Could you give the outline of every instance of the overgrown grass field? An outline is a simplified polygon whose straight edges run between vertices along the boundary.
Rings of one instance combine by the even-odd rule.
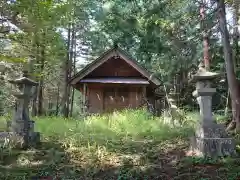
[[[185,179],[237,179],[240,171],[240,161],[237,159],[205,160],[207,159],[185,157],[189,146],[189,138],[193,132],[192,123],[185,123],[181,126],[173,127],[164,123],[164,118],[158,117],[154,117],[142,110],[127,110],[122,112],[117,112],[109,115],[95,116],[91,116],[85,119],[66,119],[59,117],[43,117],[35,118],[36,123],[35,130],[41,133],[41,145],[37,148],[26,151],[22,151],[6,148],[1,148],[0,159],[0,179],[13,180],[17,179],[21,180],[28,179],[47,179],[90,180],[94,179],[109,180],[129,180],[127,179],[141,180],[160,179],[158,180]],[[186,122],[191,122],[196,118],[196,114],[189,114],[186,118]],[[5,119],[3,117],[0,122],[0,129],[5,130]]]

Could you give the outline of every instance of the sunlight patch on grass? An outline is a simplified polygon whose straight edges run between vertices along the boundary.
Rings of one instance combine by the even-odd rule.
[[[77,145],[90,144],[95,142],[104,145],[112,141],[121,141],[126,143],[132,141],[161,141],[178,137],[186,137],[191,129],[190,127],[180,127],[176,129],[169,126],[163,123],[161,117],[153,117],[149,114],[141,110],[132,111],[130,110],[120,112],[116,112],[112,114],[106,115],[102,115],[90,116],[85,120],[79,120],[67,119],[56,117],[49,117],[38,119],[36,119],[36,130],[40,132],[44,138],[54,138],[59,139],[62,141],[66,141],[69,143]]]

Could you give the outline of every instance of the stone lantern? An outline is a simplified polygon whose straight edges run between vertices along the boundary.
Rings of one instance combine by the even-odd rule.
[[[216,90],[216,89],[211,87],[211,81],[218,77],[219,74],[207,71],[205,69],[201,64],[197,73],[192,77],[191,82],[196,82],[196,89],[193,93],[193,96],[196,97],[200,108],[200,118],[196,128],[195,134],[191,141],[191,151],[196,154],[200,156],[209,157],[224,156],[235,155],[235,144],[233,139],[229,137],[225,130],[224,126],[216,123],[212,115],[212,97]]]
[[[21,147],[26,148],[30,146],[32,146],[40,142],[40,135],[38,132],[34,132],[34,121],[30,120],[29,115],[29,104],[31,96],[31,91],[32,87],[37,85],[38,83],[35,82],[27,77],[27,72],[24,72],[23,77],[20,78],[15,80],[9,80],[9,82],[17,86],[19,91],[14,94],[16,98],[16,107],[14,115],[13,120],[8,124],[10,132],[8,132],[9,137],[13,136],[18,138],[15,138],[21,141]]]

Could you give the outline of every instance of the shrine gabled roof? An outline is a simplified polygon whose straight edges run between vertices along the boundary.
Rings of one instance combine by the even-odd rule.
[[[104,63],[109,60],[113,57],[118,57],[123,60],[135,69],[142,75],[145,77],[154,84],[158,86],[161,84],[161,81],[157,78],[151,73],[146,69],[140,65],[137,61],[132,58],[125,52],[120,48],[119,47],[115,47],[111,49],[102,54],[101,56],[89,64],[84,68],[78,72],[75,76],[73,76],[69,83],[73,85],[77,84],[78,83],[85,77],[98,67]]]

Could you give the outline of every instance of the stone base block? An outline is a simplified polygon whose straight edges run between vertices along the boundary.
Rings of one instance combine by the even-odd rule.
[[[38,132],[32,132],[30,138],[30,142],[32,146],[35,146],[39,144],[40,142],[40,133]]]
[[[215,123],[210,121],[211,122],[205,123],[199,123],[196,128],[195,135],[196,137],[203,138],[227,138],[229,137],[226,131],[225,132],[225,128],[224,125]]]
[[[14,121],[8,121],[7,124],[7,130],[10,132],[18,132],[16,133],[21,134],[23,131],[24,133],[24,130],[25,122],[21,120],[22,121],[18,121],[16,120]],[[27,123],[27,124],[29,131],[30,132],[34,132],[34,123],[36,122],[29,120]]]
[[[9,146],[17,147],[21,148],[22,147],[24,143],[23,136],[21,136],[13,132],[0,132],[0,146]],[[29,136],[29,147],[33,147],[37,146],[40,142],[40,133],[38,132],[32,132]]]
[[[233,139],[231,138],[204,138],[196,137],[196,136],[191,138],[191,151],[198,156],[207,157],[217,157],[232,156],[236,155],[235,147],[235,143]]]

